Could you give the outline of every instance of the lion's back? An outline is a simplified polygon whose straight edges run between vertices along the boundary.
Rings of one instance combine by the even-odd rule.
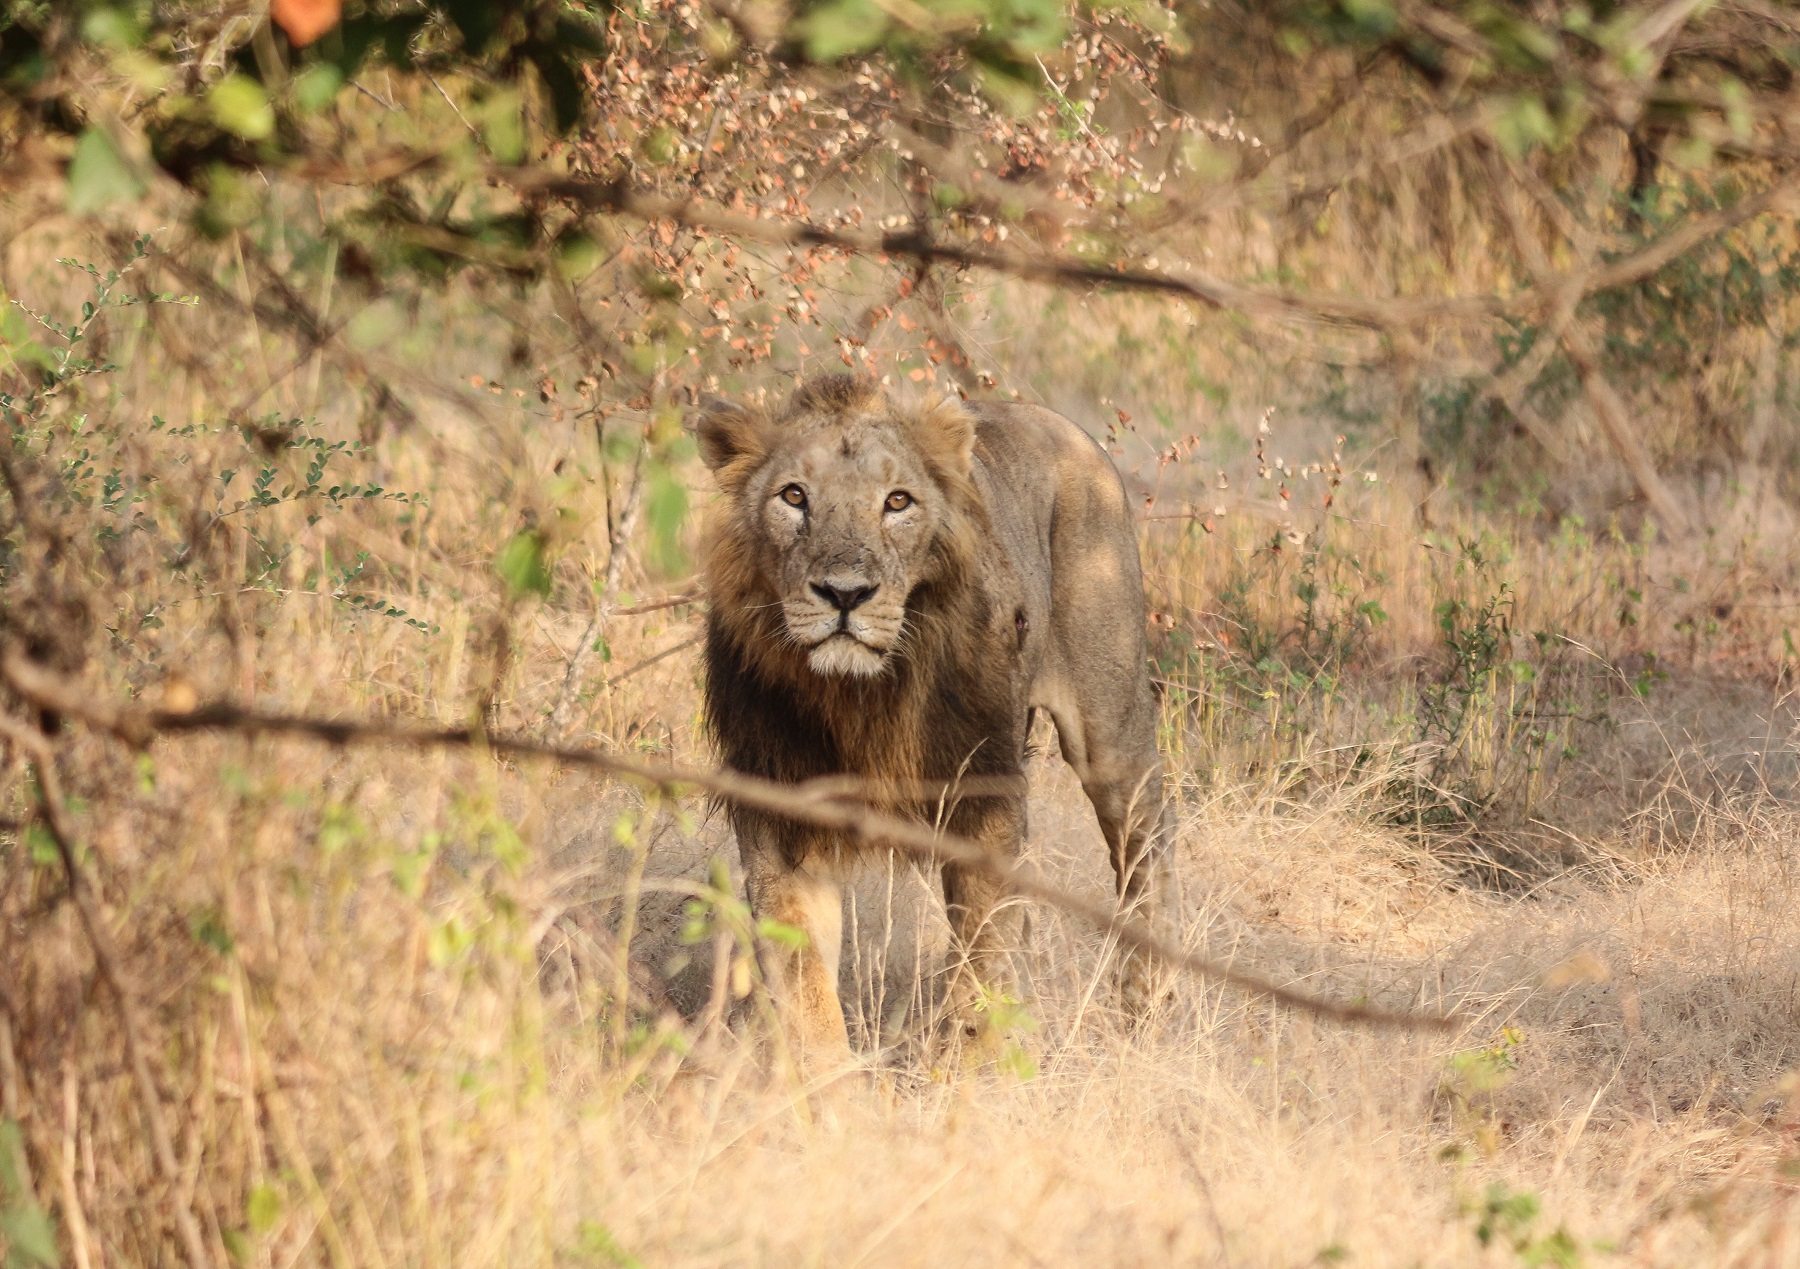
[[[1123,484],[1113,463],[1098,443],[1069,418],[1042,407],[1010,403],[981,403],[970,406],[978,421],[978,478],[999,549],[1030,589],[1050,588],[1057,572],[1096,562],[1091,549],[1104,546],[1107,556],[1131,555],[1129,569],[1113,578],[1123,590],[1140,590],[1135,537]]]
[[[972,405],[978,420],[978,475],[993,531],[988,584],[998,599],[1002,591],[1017,604],[1022,637],[1029,637],[1028,667],[1034,701],[1048,702],[1092,692],[1127,703],[1124,712],[1134,718],[1152,705],[1145,667],[1145,600],[1134,519],[1120,475],[1101,446],[1074,422],[1045,408],[1014,404]]]

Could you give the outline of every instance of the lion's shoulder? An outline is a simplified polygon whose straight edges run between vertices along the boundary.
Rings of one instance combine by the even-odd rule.
[[[996,544],[1004,548],[1020,535],[1043,538],[1054,521],[1066,541],[1113,539],[1133,533],[1125,490],[1116,467],[1101,445],[1074,421],[1048,408],[1016,403],[976,403],[969,407],[977,422],[977,457],[983,500],[998,533]]]
[[[978,457],[990,466],[1023,477],[1036,477],[1024,481],[1015,492],[1033,496],[1053,492],[1122,488],[1115,465],[1100,444],[1071,418],[1044,407],[1011,402],[978,402],[968,407],[977,422]]]

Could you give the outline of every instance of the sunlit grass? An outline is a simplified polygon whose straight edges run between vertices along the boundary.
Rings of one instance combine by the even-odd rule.
[[[1460,1012],[1450,1036],[1340,1029],[1191,980],[1142,1028],[1119,1015],[1098,936],[1052,911],[1032,911],[1020,1060],[967,1064],[932,1038],[942,914],[917,874],[872,864],[857,891],[851,973],[871,1075],[830,1097],[792,1082],[769,1040],[722,817],[537,764],[270,740],[162,739],[141,755],[75,727],[60,739],[84,845],[142,1007],[182,1170],[174,1184],[152,1162],[114,1016],[56,876],[25,833],[2,834],[0,1120],[18,1126],[32,1170],[0,1196],[0,1215],[40,1209],[77,1265],[171,1263],[173,1204],[193,1209],[210,1244],[247,1264],[1575,1263],[1791,1263],[1800,1018],[1800,863],[1782,546],[1755,537],[1671,546],[1623,521],[1544,533],[1538,520],[1458,501],[1423,520],[1378,451],[1356,456],[1329,510],[1320,477],[1260,478],[1254,436],[1225,417],[1189,456],[1160,468],[1143,436],[1119,444],[1133,492],[1206,519],[1147,520],[1143,538],[1186,893],[1178,935],[1247,969],[1326,994]],[[223,419],[220,385],[162,371],[145,355],[86,388],[96,490],[111,469],[144,497],[141,525],[83,555],[106,636],[78,673],[101,699],[239,699],[278,709],[541,729],[607,563],[607,512],[629,465],[602,470],[592,429],[550,421],[508,390],[511,430],[487,432],[449,413],[332,463],[403,498],[282,499],[317,448],[266,450]],[[693,654],[697,607],[611,617],[571,717],[576,742],[705,762]],[[1110,884],[1096,829],[1070,773],[1045,756],[1033,761],[1032,857],[1058,883],[1098,895]],[[348,442],[361,425],[323,376],[273,393],[317,437]],[[525,529],[544,533],[549,594],[509,584],[494,562]],[[623,582],[634,601],[676,592],[688,579],[635,547]],[[1329,458],[1331,435],[1275,417],[1271,435],[1294,469]],[[268,465],[275,503],[230,511],[193,536],[191,510],[235,503]],[[1059,403],[1104,428],[1110,410],[1092,384]],[[1049,382],[1058,347],[1020,355],[1020,383]],[[0,815],[23,815],[31,793],[14,766]]]

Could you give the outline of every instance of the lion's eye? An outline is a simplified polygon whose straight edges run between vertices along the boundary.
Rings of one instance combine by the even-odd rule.
[[[790,483],[779,492],[778,497],[789,506],[797,508],[804,508],[807,504],[807,496],[805,490],[797,484]]]
[[[887,511],[892,512],[900,512],[914,504],[913,496],[904,491],[897,490],[890,493],[887,497],[884,504]]]

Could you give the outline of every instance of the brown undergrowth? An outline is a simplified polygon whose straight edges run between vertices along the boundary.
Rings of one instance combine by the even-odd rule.
[[[15,1261],[402,1265],[854,1263],[1798,1264],[1800,973],[1791,559],[1754,524],[1672,545],[1623,516],[1592,525],[1466,501],[1421,510],[1405,474],[1278,416],[1231,448],[1192,444],[1170,461],[1134,434],[1113,437],[1140,500],[1186,893],[1177,937],[1197,951],[1316,994],[1394,1008],[1458,1010],[1452,1035],[1338,1026],[1190,979],[1138,1029],[1115,1011],[1102,937],[1051,907],[1033,905],[1012,1043],[996,1060],[970,1061],[930,1040],[942,912],[914,868],[872,863],[856,889],[849,976],[875,1078],[822,1115],[769,1051],[728,835],[704,804],[474,750],[338,747],[292,736],[169,735],[142,749],[6,699],[14,728],[44,728],[60,790],[18,736],[6,748],[0,880],[0,1234]],[[670,420],[631,416],[611,434],[545,420],[522,391],[479,389],[513,426],[480,430],[451,417],[359,449],[356,423],[318,395],[255,429],[218,421],[228,390],[118,352],[119,374],[83,376],[14,457],[15,501],[48,530],[14,537],[8,634],[87,685],[95,700],[182,710],[210,698],[271,710],[547,734],[640,759],[704,764],[682,530],[659,528],[690,470],[646,491],[643,527],[619,537],[637,432]],[[1101,899],[1108,878],[1098,837],[1070,775],[1050,756],[1033,759],[1032,863],[1060,887]],[[102,964],[69,885],[72,864],[110,938]],[[593,648],[572,700],[563,687],[577,641]],[[114,345],[149,337],[120,317]]]

